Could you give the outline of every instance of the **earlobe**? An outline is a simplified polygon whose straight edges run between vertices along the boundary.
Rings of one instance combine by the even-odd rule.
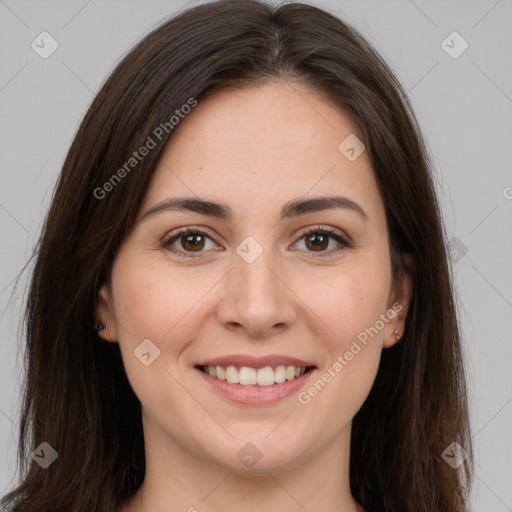
[[[95,315],[96,319],[96,323],[94,328],[97,336],[105,340],[105,341],[114,342],[117,340],[117,335],[114,316],[111,304],[110,296],[107,284],[105,282],[101,287],[98,293]]]

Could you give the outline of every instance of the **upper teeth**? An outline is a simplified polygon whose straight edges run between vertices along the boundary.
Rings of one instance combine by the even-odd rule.
[[[228,365],[227,367],[221,366],[207,366],[203,367],[204,371],[211,376],[221,380],[225,380],[230,383],[234,384],[268,386],[278,383],[282,383],[286,380],[291,380],[306,372],[306,367],[298,367],[291,365],[280,365],[274,368],[270,366],[258,369],[243,366],[239,368],[233,365]]]

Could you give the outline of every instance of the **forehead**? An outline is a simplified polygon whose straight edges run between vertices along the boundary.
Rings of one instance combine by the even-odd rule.
[[[339,149],[340,143],[350,136],[361,138],[349,117],[322,93],[299,84],[287,82],[275,82],[248,87],[223,89],[201,101],[177,126],[163,153],[149,187],[143,205],[143,209],[172,195],[192,195],[222,198],[233,204],[242,204],[246,201],[258,202],[267,207],[276,200],[280,203],[275,205],[276,212],[285,200],[306,195],[330,194],[334,192],[350,195],[359,202],[369,204],[380,200],[369,159],[365,151],[355,161],[350,161]]]
[[[250,87],[224,89],[203,100],[199,104],[179,125],[169,147],[169,153],[173,153],[172,146],[180,144],[182,150],[193,145],[197,156],[201,156],[203,150],[228,155],[265,158],[266,152],[262,152],[262,148],[271,151],[273,155],[288,160],[295,154],[303,160],[308,158],[308,153],[313,149],[317,150],[311,157],[318,158],[318,151],[325,151],[327,155],[337,153],[340,138],[357,131],[348,116],[321,92],[301,85],[288,82],[271,82]]]

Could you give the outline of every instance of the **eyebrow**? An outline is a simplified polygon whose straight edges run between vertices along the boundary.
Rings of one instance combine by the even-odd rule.
[[[177,198],[169,198],[164,200],[150,208],[143,214],[141,221],[158,213],[169,211],[190,211],[201,214],[224,220],[230,220],[234,217],[231,208],[227,205],[194,197],[181,197]],[[330,209],[339,208],[355,212],[365,220],[368,220],[368,216],[359,204],[345,197],[339,196],[321,196],[307,199],[294,200],[285,204],[281,210],[280,215],[281,219],[293,218],[310,213]]]

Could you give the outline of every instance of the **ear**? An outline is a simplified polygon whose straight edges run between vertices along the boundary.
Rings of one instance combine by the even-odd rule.
[[[101,286],[98,294],[95,315],[96,319],[96,323],[101,323],[105,328],[99,331],[96,335],[107,341],[116,342],[117,340],[117,332],[114,312],[112,307],[111,294],[106,283]]]
[[[390,320],[386,324],[383,348],[388,348],[397,343],[404,333],[405,325],[405,321],[409,308],[413,288],[414,266],[414,259],[412,255],[404,253],[402,256],[402,263],[393,283],[389,297],[387,311],[394,312],[392,317],[392,313],[386,314]]]

